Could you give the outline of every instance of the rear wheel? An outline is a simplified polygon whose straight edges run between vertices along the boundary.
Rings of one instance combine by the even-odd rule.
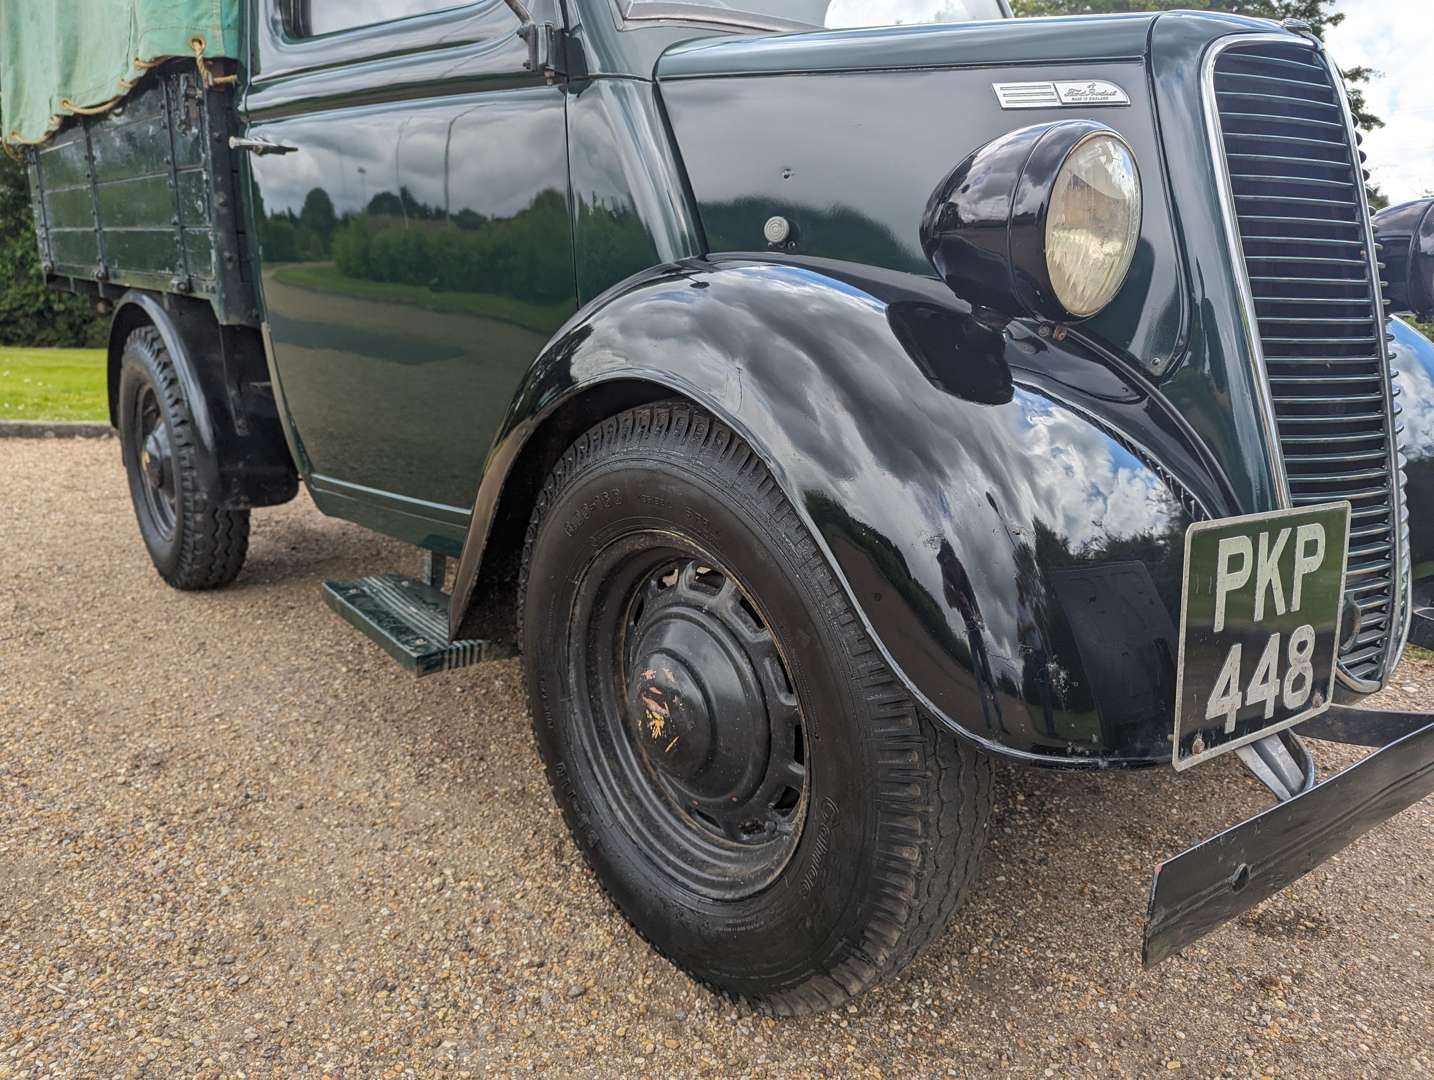
[[[597,875],[624,914],[659,951],[711,986],[785,1015],[837,1005],[904,965],[941,928],[975,871],[992,797],[988,759],[934,729],[878,654],[818,548],[757,457],[730,430],[703,412],[680,403],[634,408],[580,438],[556,467],[538,501],[525,546],[519,618],[537,739],[564,815]]]
[[[214,471],[201,468],[205,451],[195,438],[192,408],[159,333],[149,326],[134,331],[126,342],[121,359],[118,389],[118,415],[121,449],[140,532],[157,571],[172,587],[189,591],[227,586],[238,576],[247,555],[250,519],[249,511],[218,509],[216,492],[205,478]]]

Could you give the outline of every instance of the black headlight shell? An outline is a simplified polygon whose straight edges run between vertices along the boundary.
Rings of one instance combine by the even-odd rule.
[[[1033,317],[1056,322],[1073,322],[1091,316],[1113,297],[1128,270],[1134,245],[1133,237],[1106,299],[1087,311],[1067,309],[1052,278],[1047,228],[1052,197],[1063,168],[1079,148],[1101,138],[1114,140],[1134,171],[1134,159],[1123,139],[1108,126],[1086,118],[1033,125],[1005,134],[979,148],[951,172],[931,196],[923,218],[921,236],[926,255],[953,291],[976,307],[1007,317]],[[1139,179],[1136,173],[1134,209],[1136,231],[1139,223]]]

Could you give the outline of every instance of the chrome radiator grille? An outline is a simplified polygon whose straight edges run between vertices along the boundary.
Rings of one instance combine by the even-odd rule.
[[[1391,635],[1400,633],[1400,529],[1390,374],[1377,280],[1378,262],[1371,250],[1360,161],[1349,134],[1343,100],[1322,54],[1298,42],[1259,40],[1226,46],[1214,59],[1212,89],[1221,134],[1235,221],[1253,301],[1257,333],[1292,506],[1348,499],[1353,506],[1346,592],[1361,613],[1359,632],[1341,653],[1345,673],[1363,682],[1380,682],[1388,659]]]

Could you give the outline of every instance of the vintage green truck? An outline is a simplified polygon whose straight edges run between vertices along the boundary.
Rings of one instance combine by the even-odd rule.
[[[162,578],[181,590],[225,586],[242,571],[253,509],[293,499],[301,479],[320,509],[417,545],[423,569],[323,584],[328,603],[418,676],[522,652],[539,750],[572,834],[614,902],[655,948],[707,984],[783,1014],[840,1004],[901,966],[940,929],[975,876],[992,806],[992,759],[1072,769],[1189,766],[1231,750],[1276,794],[1274,806],[1157,868],[1143,953],[1153,964],[1274,892],[1434,787],[1434,717],[1353,708],[1389,681],[1409,640],[1434,642],[1434,346],[1386,310],[1356,130],[1338,68],[1304,26],[1193,12],[1012,21],[1003,0],[188,0],[115,0],[137,27],[89,96],[23,81],[81,69],[57,43],[11,50],[5,130],[29,162],[38,242],[49,279],[112,312],[108,391],[142,537]],[[1321,783],[1301,735],[1380,748]],[[74,24],[27,20],[10,9],[19,34],[75,36]],[[216,28],[174,33],[172,15],[184,7]]]

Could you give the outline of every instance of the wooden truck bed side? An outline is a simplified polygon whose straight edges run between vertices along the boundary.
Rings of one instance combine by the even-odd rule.
[[[236,166],[228,141],[235,127],[231,89],[207,88],[193,64],[177,61],[153,72],[124,104],[101,116],[79,117],[47,143],[26,151],[42,266],[53,285],[106,297],[132,287],[209,299],[221,324],[258,326],[259,318]]]

